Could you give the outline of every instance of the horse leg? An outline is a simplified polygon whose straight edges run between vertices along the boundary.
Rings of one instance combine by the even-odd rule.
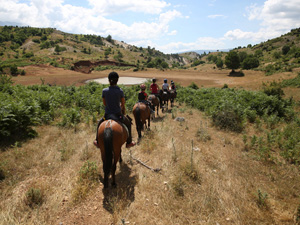
[[[139,124],[137,124],[137,126],[138,138],[141,138],[142,135],[141,134],[142,126]],[[141,123],[141,122],[140,121],[140,123]]]
[[[112,187],[116,187],[115,177],[116,167],[117,160],[113,163],[112,170]]]
[[[122,163],[123,159],[122,161],[122,158],[121,154],[122,150],[120,150],[120,154],[119,163]]]

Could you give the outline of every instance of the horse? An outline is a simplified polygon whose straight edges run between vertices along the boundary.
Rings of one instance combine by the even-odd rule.
[[[119,160],[120,164],[122,162],[121,151],[121,146],[125,143],[127,139],[129,134],[127,128],[122,124],[113,120],[109,119],[101,123],[98,129],[98,134],[97,138],[101,152],[101,156],[103,164],[104,178],[104,188],[108,188],[108,180],[111,172],[112,178],[112,186],[115,187],[116,185],[115,179],[116,165]]]
[[[153,106],[153,110],[155,111],[155,107],[157,107],[157,117],[159,114],[158,115],[159,111],[160,101],[158,97],[152,94],[150,95],[149,95],[148,99],[151,103]],[[155,117],[155,112],[154,114]]]
[[[165,91],[161,90],[160,93],[160,95],[162,99],[163,104],[162,111],[164,111],[165,107],[168,109],[168,102],[170,98],[170,93],[167,91]]]
[[[138,138],[141,138],[141,132],[143,129],[145,124],[146,128],[147,126],[146,122],[148,119],[148,128],[150,128],[150,117],[151,113],[150,109],[146,104],[142,102],[139,102],[135,104],[133,108],[133,112],[135,120],[136,125],[136,129],[138,133]]]
[[[174,90],[170,90],[170,97],[171,107],[173,107],[173,104],[175,99],[177,95],[176,91]]]

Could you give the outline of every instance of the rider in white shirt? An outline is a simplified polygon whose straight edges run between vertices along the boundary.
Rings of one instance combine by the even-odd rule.
[[[169,84],[167,83],[167,79],[164,79],[164,82],[162,86],[162,90],[165,91],[169,92]]]

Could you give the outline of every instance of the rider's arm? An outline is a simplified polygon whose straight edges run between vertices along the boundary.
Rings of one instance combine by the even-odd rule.
[[[104,106],[106,106],[106,102],[105,98],[103,98],[103,102]]]
[[[125,98],[123,98],[125,97],[121,98],[121,110],[123,115],[125,115],[126,111],[125,106]]]

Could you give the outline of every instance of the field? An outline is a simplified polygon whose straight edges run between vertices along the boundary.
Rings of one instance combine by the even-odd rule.
[[[95,123],[89,121],[70,128],[63,128],[50,124],[36,127],[37,137],[21,144],[17,144],[1,152],[0,166],[7,168],[8,177],[0,182],[0,224],[129,224],[278,224],[297,224],[300,220],[300,181],[299,164],[290,162],[281,156],[277,148],[272,148],[266,157],[259,148],[268,146],[254,141],[254,136],[261,137],[271,134],[272,129],[281,129],[282,123],[270,124],[268,118],[247,125],[244,131],[239,133],[220,129],[213,125],[211,117],[185,103],[176,102],[174,107],[165,113],[159,112],[159,116],[151,122],[151,129],[144,132],[143,137],[138,145],[129,150],[123,147],[123,164],[118,165],[116,179],[118,185],[116,189],[103,190],[103,174],[100,152],[92,145],[95,135]],[[116,71],[122,76],[157,78],[159,84],[166,78],[186,87],[194,83],[201,88],[223,87],[225,83],[231,88],[250,90],[262,90],[262,84],[296,77],[299,70],[267,76],[257,71],[244,71],[245,77],[233,77],[228,75],[230,71],[214,69],[212,65],[206,64],[195,69],[179,70],[161,70],[151,69],[135,72],[131,70]],[[30,85],[39,84],[83,86],[86,80],[106,77],[109,71],[94,72],[86,74],[50,67],[28,66],[26,70],[26,76],[12,77],[15,84]],[[284,88],[285,98],[293,97],[296,102],[300,101],[299,88]],[[95,175],[96,178],[86,180],[81,178],[83,173]],[[140,164],[137,159],[154,169],[159,168],[160,172],[155,172]],[[175,121],[175,117],[184,117],[184,122]],[[133,128],[133,138],[137,140],[137,133]],[[298,111],[299,103],[294,109]],[[129,108],[128,113],[132,116]]]
[[[119,71],[119,76],[138,77],[144,77],[150,79],[154,77],[158,79],[158,84],[163,83],[163,79],[173,80],[183,86],[188,86],[193,82],[200,87],[221,87],[225,84],[229,85],[229,87],[241,87],[251,89],[257,89],[261,87],[262,82],[266,82],[276,80],[293,78],[296,74],[297,69],[294,73],[280,73],[269,76],[264,76],[264,73],[260,71],[244,70],[245,76],[243,77],[233,77],[229,76],[230,70],[222,69],[224,70],[214,69],[212,63],[200,66],[191,69],[181,70],[166,70],[148,69],[144,71],[133,72],[132,70]],[[77,86],[84,85],[86,80],[107,77],[109,71],[94,71],[90,74],[87,74],[50,66],[25,66],[26,76],[18,76],[13,78],[14,84],[30,85],[37,84],[41,84],[42,80],[45,84],[58,85],[73,85]]]

